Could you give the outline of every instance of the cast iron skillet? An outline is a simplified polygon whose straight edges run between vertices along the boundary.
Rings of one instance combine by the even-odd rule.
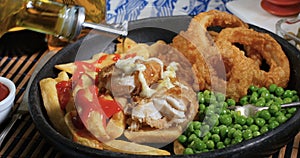
[[[93,149],[76,143],[60,134],[51,126],[44,108],[39,85],[40,80],[47,77],[56,77],[59,71],[54,68],[55,64],[65,63],[74,61],[77,52],[80,46],[83,41],[90,41],[92,47],[93,42],[97,42],[97,38],[104,38],[100,36],[92,36],[88,39],[82,39],[74,43],[67,46],[50,59],[36,76],[34,79],[30,88],[29,101],[29,109],[34,123],[41,134],[59,150],[65,154],[70,156],[83,157],[145,157],[140,155],[132,155],[102,150]],[[196,155],[172,155],[172,157],[238,157],[266,157],[276,152],[291,140],[293,139],[300,129],[300,110],[298,110],[294,116],[285,123],[274,130],[260,136],[226,148],[200,154]],[[151,43],[161,39],[167,42],[171,42],[172,38],[181,30],[185,30],[190,22],[191,17],[185,16],[179,16],[175,17],[166,17],[151,19],[145,19],[129,23],[129,37],[138,42],[144,42]],[[300,82],[296,82],[300,77],[300,53],[296,48],[280,37],[263,29],[250,25],[250,27],[260,32],[268,33],[272,36],[279,42],[290,61],[291,75],[288,88],[297,90],[300,93]],[[104,49],[108,51],[113,49],[115,44],[113,42]],[[91,51],[86,53],[91,53],[91,55],[98,52],[99,48],[93,49],[91,46]],[[163,147],[172,153],[172,144],[167,145],[169,146]]]

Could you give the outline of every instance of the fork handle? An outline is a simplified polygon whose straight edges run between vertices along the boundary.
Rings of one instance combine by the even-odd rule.
[[[282,108],[291,107],[300,106],[300,102],[298,101],[299,102],[294,102],[286,104],[282,104],[281,106]]]
[[[0,149],[5,138],[11,129],[18,119],[20,119],[22,115],[19,113],[15,114],[14,114],[11,120],[4,130],[2,132],[0,136]]]

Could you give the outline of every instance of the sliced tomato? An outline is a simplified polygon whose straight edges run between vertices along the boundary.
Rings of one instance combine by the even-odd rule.
[[[56,84],[56,88],[57,92],[60,105],[61,109],[64,110],[65,110],[67,105],[70,100],[71,97],[72,83],[71,81],[61,81]]]
[[[103,111],[108,118],[112,117],[112,115],[113,115],[121,110],[121,108],[118,103],[114,100],[111,100],[107,99],[103,96],[99,96],[98,98],[100,106],[102,107]]]

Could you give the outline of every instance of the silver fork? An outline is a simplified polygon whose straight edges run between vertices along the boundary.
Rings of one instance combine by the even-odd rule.
[[[1,133],[0,136],[0,149],[1,147],[3,142],[9,132],[18,119],[21,119],[24,114],[28,113],[28,105],[27,107],[28,101],[28,97],[29,89],[33,79],[42,67],[57,51],[58,50],[54,50],[52,51],[47,52],[47,54],[42,57],[39,62],[35,68],[33,72],[26,88],[24,94],[22,101],[17,109],[17,110],[13,115],[10,121]]]
[[[243,106],[232,106],[228,107],[228,109],[235,110],[235,111],[239,111],[241,114],[242,115],[247,117],[252,116],[253,116],[259,111],[270,108],[268,107],[258,107],[254,105],[250,104],[247,104]],[[283,104],[282,103],[281,108],[293,107],[300,106],[300,102],[291,102],[293,103]]]

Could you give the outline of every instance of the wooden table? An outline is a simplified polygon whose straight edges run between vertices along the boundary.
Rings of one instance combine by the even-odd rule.
[[[34,158],[45,157],[49,157],[53,158],[57,157],[65,157],[61,152],[56,149],[44,139],[34,125],[30,115],[28,114],[17,121],[8,135],[0,149],[0,157],[21,158],[25,158],[30,157]],[[6,77],[11,79],[15,84],[17,89],[14,110],[19,106],[22,101],[24,94],[25,89],[32,74],[34,69],[41,58],[48,52],[46,43],[42,43],[40,48],[35,48],[31,50],[33,51],[26,50],[26,53],[18,52],[13,53],[11,52],[8,53],[3,51],[3,47],[0,46],[0,50],[2,50],[0,53],[0,76]],[[300,139],[300,132],[296,137],[279,151],[269,158],[293,158],[300,157],[299,147]],[[4,44],[12,45],[13,48],[16,47],[18,42],[14,41],[13,42]],[[5,125],[5,124],[0,127],[1,132]],[[3,41],[0,40],[0,45]],[[29,37],[32,38],[32,35]],[[17,51],[12,49],[10,50]]]

